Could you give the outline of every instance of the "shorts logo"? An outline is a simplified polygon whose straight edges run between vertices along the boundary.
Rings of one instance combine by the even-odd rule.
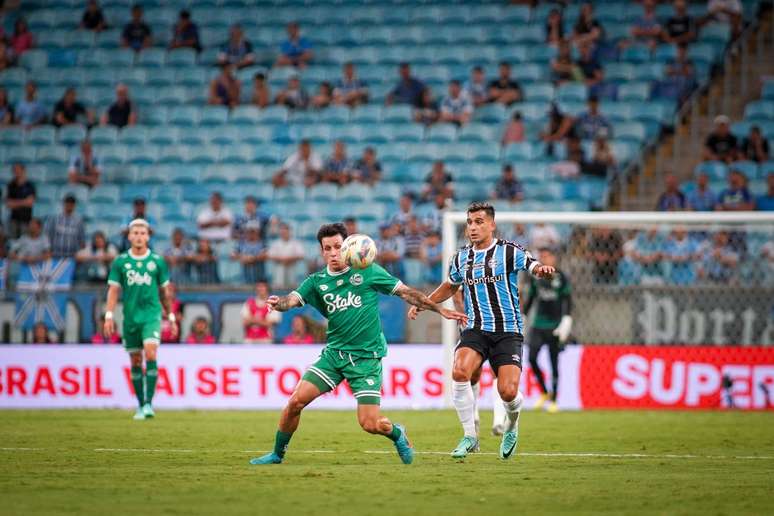
[[[352,285],[354,286],[358,286],[362,284],[363,283],[363,279],[362,275],[358,274],[355,274],[351,276],[349,280]]]
[[[366,378],[366,382],[369,386],[373,386],[375,383],[373,379],[369,378],[367,380]]]
[[[343,285],[344,281],[343,279],[339,279],[338,281],[337,279],[336,286],[340,286]]]
[[[149,271],[153,272],[156,268],[156,266],[155,262],[149,262],[147,266],[148,271]]]
[[[320,290],[324,292],[328,290],[328,286],[324,284],[323,284],[319,286]]]

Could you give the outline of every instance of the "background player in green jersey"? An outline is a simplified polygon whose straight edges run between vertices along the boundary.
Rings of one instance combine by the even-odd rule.
[[[358,404],[357,414],[359,423],[366,432],[384,435],[393,441],[403,463],[410,464],[413,459],[413,449],[404,428],[394,423],[380,413],[382,374],[381,360],[386,354],[387,348],[378,311],[378,293],[398,295],[412,305],[437,312],[446,318],[466,322],[465,314],[445,309],[431,301],[422,293],[405,285],[376,264],[362,269],[351,269],[342,261],[341,248],[347,232],[343,224],[328,224],[321,227],[317,235],[326,268],[309,276],[296,290],[284,297],[270,296],[267,301],[273,309],[283,311],[306,304],[312,305],[328,319],[327,344],[317,361],[309,367],[296,387],[281,415],[273,452],[251,460],[251,464],[277,464],[282,462],[288,444],[299,423],[302,410],[319,396],[333,389],[346,378]]]
[[[524,310],[525,315],[529,313],[530,308],[534,305],[536,310],[527,342],[529,349],[529,362],[543,393],[535,405],[535,409],[540,409],[549,399],[548,412],[556,412],[558,408],[556,402],[559,374],[559,354],[570,333],[572,327],[571,306],[571,288],[568,276],[557,268],[552,278],[538,278],[532,277]],[[538,354],[543,345],[548,346],[552,372],[552,391],[548,391],[543,373],[537,361]],[[540,249],[540,263],[555,267],[556,257],[552,249]]]
[[[169,310],[171,296],[168,271],[165,259],[149,250],[150,226],[144,219],[135,219],[129,223],[128,239],[131,245],[130,249],[116,258],[112,263],[108,279],[109,286],[106,307],[104,331],[108,337],[115,332],[114,311],[121,292],[123,304],[123,344],[131,359],[131,379],[139,405],[134,417],[135,421],[154,417],[152,403],[157,377],[157,351],[160,341],[160,330],[163,304],[171,322],[175,323],[175,314]],[[143,354],[145,359],[145,375],[143,375]]]

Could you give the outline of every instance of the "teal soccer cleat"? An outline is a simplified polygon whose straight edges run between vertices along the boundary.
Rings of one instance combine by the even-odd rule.
[[[410,464],[413,462],[414,454],[414,449],[408,437],[407,432],[404,426],[396,423],[394,426],[401,430],[401,437],[394,443],[398,454],[401,460],[405,464]]]
[[[479,444],[478,439],[470,436],[464,436],[461,440],[456,448],[450,453],[453,458],[465,458],[469,453],[477,451],[479,448]]]
[[[250,460],[250,465],[255,465],[280,464],[283,459],[274,453],[272,452],[260,457],[254,458]]]
[[[138,407],[134,415],[133,414],[133,419],[137,421],[138,420],[145,420],[145,414],[142,408],[143,407]]]
[[[145,403],[142,408],[142,411],[146,419],[154,418],[155,417],[155,413],[152,407],[149,403]]]
[[[511,457],[515,452],[517,446],[518,440],[518,429],[503,432],[503,435],[500,447],[499,455],[501,459],[507,459]]]

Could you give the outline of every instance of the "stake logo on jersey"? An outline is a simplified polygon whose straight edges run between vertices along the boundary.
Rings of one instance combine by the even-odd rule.
[[[362,300],[361,296],[355,296],[352,291],[348,292],[346,299],[338,294],[334,294],[330,293],[323,296],[323,300],[326,305],[328,314],[332,314],[338,310],[344,311],[350,307],[357,308],[362,308]]]
[[[449,281],[455,285],[462,285],[465,304],[465,310],[469,320],[467,328],[493,332],[508,332],[523,333],[522,317],[519,308],[518,281],[518,271],[522,270],[531,271],[539,263],[517,243],[496,239],[487,249],[476,250],[470,245],[463,247],[453,256],[449,265]]]

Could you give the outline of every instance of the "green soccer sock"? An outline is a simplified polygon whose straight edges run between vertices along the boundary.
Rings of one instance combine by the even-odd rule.
[[[155,391],[157,380],[158,375],[157,364],[157,360],[146,360],[146,403],[151,404]]]
[[[394,442],[395,442],[401,437],[402,433],[400,429],[397,425],[393,424],[392,427],[391,433],[385,436]]]
[[[141,407],[144,403],[144,387],[142,367],[140,366],[131,366],[131,379],[133,386],[139,404]]]
[[[288,445],[292,436],[292,433],[287,433],[277,430],[275,438],[274,453],[281,458],[284,458]]]

